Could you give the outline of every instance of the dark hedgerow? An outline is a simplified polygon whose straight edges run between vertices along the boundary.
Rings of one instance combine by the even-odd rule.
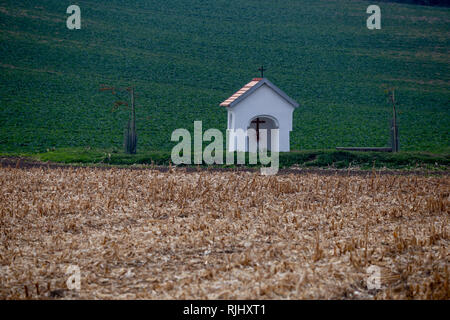
[[[397,153],[367,152],[362,152],[327,150],[309,150],[307,151],[296,151],[279,154],[279,162],[280,168],[301,167],[329,167],[338,168],[359,167],[365,169],[369,169],[373,167],[380,168],[403,168],[426,167],[448,167],[450,164],[450,155],[435,154],[420,152],[401,152]],[[65,149],[63,148],[32,155],[27,155],[41,161],[46,161],[64,163],[96,164],[115,165],[149,165],[166,166],[173,165],[170,151],[155,151],[139,152],[134,155],[126,154],[117,150],[81,148]],[[245,154],[245,164],[241,165],[236,163],[237,156],[234,152],[234,164],[227,166],[224,151],[224,164],[212,166],[228,167],[232,168],[237,167],[260,167],[260,162],[256,165],[249,165],[249,154]],[[190,166],[198,166],[193,161],[193,153]],[[204,162],[200,166],[208,166]]]

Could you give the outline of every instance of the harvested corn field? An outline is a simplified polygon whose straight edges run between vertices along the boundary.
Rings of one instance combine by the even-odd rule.
[[[0,299],[106,299],[318,299],[449,299],[449,176],[381,175],[370,173],[365,176],[294,174],[263,176],[250,172],[187,172],[172,169],[168,171],[80,168],[47,169],[43,168],[0,168],[0,244]],[[74,289],[70,271],[79,268],[79,290]]]

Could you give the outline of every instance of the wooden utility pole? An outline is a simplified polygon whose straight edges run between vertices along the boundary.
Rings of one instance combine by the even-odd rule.
[[[393,107],[393,117],[391,127],[391,142],[392,152],[397,152],[399,151],[398,138],[398,129],[396,121],[396,113],[395,94],[395,89],[392,89],[390,97]]]
[[[136,153],[137,141],[136,133],[135,118],[135,106],[134,91],[134,87],[130,87],[126,89],[130,93],[131,99],[131,116],[128,122],[128,127],[127,125],[126,131],[124,135],[124,142],[125,152],[130,154],[134,154]]]
[[[130,118],[127,123],[127,125],[124,130],[124,143],[125,153],[131,154],[135,154],[137,150],[137,140],[135,120],[135,104],[134,87],[122,88],[109,87],[104,85],[101,85],[100,91],[111,91],[113,95],[119,98],[118,93],[126,91],[130,94],[131,102],[131,111]],[[119,100],[114,103],[113,110],[114,110],[120,106],[123,105],[130,107],[130,106],[126,101]]]

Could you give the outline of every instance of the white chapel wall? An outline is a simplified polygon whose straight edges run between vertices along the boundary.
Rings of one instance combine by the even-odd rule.
[[[250,95],[240,102],[234,107],[230,108],[229,113],[231,112],[233,118],[230,129],[241,129],[246,131],[252,118],[259,116],[263,116],[265,115],[276,119],[278,123],[280,131],[279,133],[280,141],[280,151],[285,152],[290,150],[289,133],[292,129],[292,117],[294,109],[288,102],[267,86],[263,85]],[[230,145],[230,150],[233,150],[233,145],[236,146],[232,142]]]

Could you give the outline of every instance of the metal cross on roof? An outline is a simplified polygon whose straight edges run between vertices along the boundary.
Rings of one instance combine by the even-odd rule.
[[[262,72],[261,73],[261,78],[264,78],[264,71],[268,70],[266,69],[265,69],[263,65],[259,68],[258,67],[258,71]]]

